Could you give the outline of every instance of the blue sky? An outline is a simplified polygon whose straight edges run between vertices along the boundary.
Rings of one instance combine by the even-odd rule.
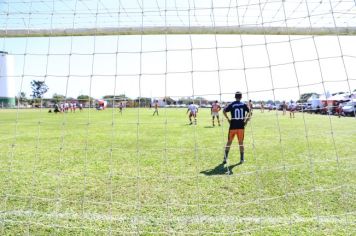
[[[18,90],[24,73],[22,91],[30,94],[30,80],[45,80],[50,88],[47,96],[57,93],[75,97],[81,94],[90,94],[97,98],[107,94],[117,94],[126,93],[129,97],[146,96],[161,97],[166,95],[175,97],[184,96],[201,96],[219,98],[220,93],[227,94],[222,97],[226,99],[237,90],[249,92],[251,97],[258,99],[275,97],[280,100],[295,99],[300,95],[297,87],[299,81],[300,93],[314,91],[321,93],[325,89],[331,92],[348,91],[350,85],[352,90],[356,88],[356,73],[354,65],[356,61],[355,37],[340,37],[345,56],[343,61],[339,50],[337,38],[333,36],[316,38],[321,68],[319,66],[313,42],[310,36],[293,37],[292,44],[286,43],[286,36],[268,36],[268,55],[263,36],[243,36],[243,49],[238,35],[217,35],[218,51],[215,47],[215,37],[211,35],[172,35],[167,38],[168,53],[165,52],[165,36],[144,36],[141,50],[141,36],[118,36],[47,38],[12,39],[0,40],[4,50],[9,52],[15,59],[14,77]],[[293,48],[296,73],[295,73],[289,45]],[[190,39],[192,39],[193,50],[191,50]],[[345,74],[344,61],[348,77]],[[275,88],[275,95],[271,92]]]
[[[263,21],[264,26],[276,26],[283,27],[287,24],[296,27],[334,27],[334,19],[337,26],[355,26],[355,15],[356,7],[353,0],[340,1],[336,0],[325,1],[313,0],[297,0],[281,1],[259,0],[209,0],[93,0],[2,0],[0,4],[0,24],[9,28],[66,28],[79,27],[92,27],[127,26],[131,27],[150,26],[185,26],[189,25],[224,26],[238,25],[243,26],[261,26]]]
[[[45,80],[50,89],[45,96],[50,97],[55,93],[75,97],[81,94],[90,94],[97,98],[109,94],[126,94],[131,97],[194,96],[202,96],[212,99],[229,100],[237,89],[248,94],[248,97],[255,100],[263,99],[292,100],[299,98],[299,93],[328,91],[332,92],[356,90],[356,57],[355,36],[315,36],[316,48],[312,36],[291,36],[291,43],[288,36],[236,35],[164,35],[138,36],[107,36],[20,38],[0,37],[0,50],[7,51],[15,59],[14,78],[18,91],[23,91],[30,95],[30,80]],[[76,1],[72,0],[52,1],[23,0],[21,1],[5,1],[0,4],[2,17],[10,11],[10,16],[0,18],[1,28],[29,28],[40,29],[44,28],[77,27],[112,26],[141,26],[141,13],[142,1]],[[144,1],[144,25],[184,25],[190,23],[194,25],[229,25],[238,22],[242,25],[254,24],[260,26],[261,18],[255,1],[239,1],[239,7],[232,1],[214,1],[214,13],[209,8],[212,1],[167,1],[167,18],[164,18],[164,1]],[[325,12],[328,5],[311,2],[314,26],[323,25],[330,26],[330,15]],[[301,16],[306,10],[304,1],[292,1],[286,8],[290,17],[289,23],[303,26],[307,23],[304,18],[294,20],[292,16]],[[263,18],[273,20],[280,24],[285,23],[281,14],[281,3],[263,2]],[[355,16],[355,9],[349,1],[342,3],[335,2],[335,9],[349,13],[346,19],[335,13],[335,18],[340,25],[348,25],[352,23],[350,19]],[[326,13],[316,18],[319,12]],[[236,8],[240,13],[237,18]],[[243,6],[249,2],[250,7]],[[191,12],[188,18],[187,9]]]

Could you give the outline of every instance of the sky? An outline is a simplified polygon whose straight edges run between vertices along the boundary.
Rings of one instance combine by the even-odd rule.
[[[23,38],[0,37],[0,51],[7,51],[14,60],[14,74],[10,76],[15,82],[16,93],[23,91],[29,96],[31,92],[30,84],[31,80],[44,80],[49,87],[45,97],[49,98],[55,93],[73,97],[83,94],[98,98],[105,95],[124,94],[132,98],[141,97],[157,98],[167,96],[174,98],[200,96],[212,100],[232,101],[235,91],[242,91],[245,99],[260,100],[297,100],[300,94],[308,92],[331,93],[356,89],[356,36],[324,36],[238,35],[163,35],[100,36]],[[356,8],[353,1],[316,1],[292,0],[287,2],[261,1],[250,0],[242,1],[162,0],[146,1],[80,0],[23,0],[5,1],[0,2],[0,24],[2,29],[38,29],[100,27],[138,27],[161,26],[224,26],[259,27],[263,26],[318,27],[331,27],[336,24],[345,27],[352,27],[356,25]],[[331,2],[333,14],[329,11]]]
[[[126,27],[179,26],[245,26],[266,27],[272,26],[285,28],[286,24],[290,27],[334,27],[335,23],[339,27],[356,27],[355,17],[356,7],[354,0],[328,0],[324,1],[316,0],[290,0],[286,1],[266,0],[141,0],[1,0],[0,5],[0,23],[4,29],[32,29],[106,27]]]
[[[0,40],[1,50],[6,51],[14,58],[15,63],[13,78],[18,92],[22,91],[31,95],[30,80],[44,80],[50,89],[44,97],[50,97],[55,93],[73,97],[83,94],[89,94],[96,98],[111,94],[125,94],[130,97],[160,97],[169,96],[173,97],[200,96],[210,99],[229,100],[234,92],[241,91],[251,100],[296,100],[300,93],[311,92],[323,93],[325,91],[334,92],[356,90],[356,57],[355,36],[344,36],[339,38],[343,54],[341,54],[336,36],[325,36],[315,37],[316,49],[311,36],[292,36],[290,44],[287,36],[266,36],[267,45],[263,36],[237,35],[169,35],[156,35],[152,36],[143,36],[141,50],[141,36],[113,36],[37,38],[9,38]]]

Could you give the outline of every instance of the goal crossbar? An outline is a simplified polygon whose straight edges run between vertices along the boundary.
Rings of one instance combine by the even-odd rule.
[[[356,35],[356,27],[340,27],[336,28],[328,27],[317,28],[297,27],[240,27],[237,26],[233,27],[126,27],[86,28],[64,29],[14,29],[0,30],[0,37],[53,37],[70,36],[113,35],[136,35],[175,34],[239,34],[262,35],[266,34],[271,35]]]

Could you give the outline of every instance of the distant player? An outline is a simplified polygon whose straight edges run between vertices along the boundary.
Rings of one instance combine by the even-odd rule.
[[[54,113],[58,114],[56,113],[60,112],[60,109],[58,105],[59,104],[55,104],[54,109]]]
[[[62,102],[60,105],[60,112],[65,112],[64,104]]]
[[[65,112],[67,113],[69,109],[69,103],[67,102],[65,102],[64,107]]]
[[[123,104],[124,103],[120,102],[118,107],[119,109],[120,114],[122,115],[123,108]]]
[[[243,144],[244,138],[244,128],[250,118],[250,111],[247,105],[241,102],[242,95],[241,92],[235,92],[235,99],[237,100],[229,104],[223,111],[223,113],[230,125],[229,129],[228,140],[225,149],[225,153],[223,161],[223,164],[226,164],[227,162],[229,151],[233,140],[235,136],[237,136],[239,145],[240,155],[240,163],[244,163],[244,148]],[[230,112],[231,119],[228,117],[227,112]]]
[[[287,105],[285,101],[283,101],[282,105],[283,115],[286,115]]]
[[[197,122],[197,118],[198,108],[194,103],[193,105],[192,101],[188,107],[187,114],[189,111],[189,117],[190,125],[194,124],[193,123],[192,120],[192,116],[194,119],[194,123],[196,126]]]
[[[154,110],[155,108],[153,115],[153,117],[156,113],[158,117],[159,113],[158,115],[158,101],[155,101],[154,106]]]
[[[252,116],[253,109],[253,105],[252,100],[249,100],[248,105],[248,107],[250,111],[250,116]]]
[[[72,114],[73,111],[73,103],[71,102],[69,102],[69,109]]]
[[[296,105],[292,100],[289,105],[290,118],[295,118]]]
[[[73,111],[75,114],[77,106],[76,102],[72,102]]]
[[[265,103],[262,101],[260,105],[261,113],[264,113]]]
[[[217,118],[218,124],[220,126],[219,112],[221,109],[221,107],[219,103],[217,102],[219,101],[215,101],[212,105],[211,109],[212,121],[213,126],[215,126],[215,118]]]
[[[340,118],[343,112],[343,107],[342,103],[339,103],[338,108],[337,106],[337,110],[338,118]]]

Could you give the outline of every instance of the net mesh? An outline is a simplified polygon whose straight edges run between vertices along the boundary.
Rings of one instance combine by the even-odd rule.
[[[44,81],[50,89],[43,97],[31,102],[38,109],[23,109],[27,103],[18,98],[16,109],[0,110],[0,231],[2,235],[25,234],[196,234],[202,235],[269,234],[353,234],[356,208],[355,195],[355,119],[334,116],[338,105],[328,98],[330,93],[342,91],[343,99],[352,101],[356,86],[354,35],[356,22],[355,1],[316,1],[312,0],[270,1],[176,1],[44,0],[8,1],[0,2],[0,49],[15,59],[14,71],[0,77],[15,82],[16,93],[31,94],[30,81]],[[213,128],[209,103],[216,100],[222,105],[233,99],[236,90],[242,91],[244,101],[253,100],[255,104],[270,103],[270,109],[255,110],[251,121],[245,129],[246,164],[238,165],[239,156],[238,145],[233,145],[227,165],[221,165],[229,124],[220,113],[221,126]],[[320,93],[320,106],[314,111],[325,112],[324,116],[300,112],[285,115],[278,109],[283,100],[292,104],[304,93]],[[188,126],[186,103],[192,102],[200,105],[197,125]],[[59,114],[47,113],[56,104],[62,104],[64,111]],[[108,102],[108,108],[99,110],[102,97]],[[76,103],[79,109],[64,109]],[[154,114],[156,99],[158,104],[158,114]]]

